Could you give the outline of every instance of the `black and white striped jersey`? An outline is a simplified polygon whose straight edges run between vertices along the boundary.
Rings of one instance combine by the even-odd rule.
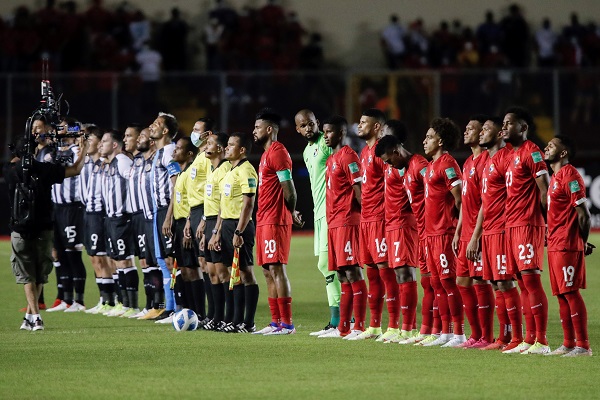
[[[153,208],[152,195],[153,191],[152,178],[152,167],[153,157],[149,157],[148,159],[143,161],[143,168],[142,173],[140,177],[140,199],[144,216],[148,220],[153,220]]]
[[[142,190],[141,181],[144,170],[145,162],[144,158],[142,153],[138,153],[133,159],[133,163],[130,172],[130,176],[128,182],[128,190],[129,208],[132,214],[141,211],[143,207],[141,202]]]
[[[88,180],[86,197],[85,208],[86,212],[101,212],[104,210],[103,197],[103,184],[105,163],[103,158],[99,158],[93,165],[89,180]]]
[[[104,171],[102,189],[102,197],[107,217],[120,217],[128,212],[127,201],[127,196],[128,182],[132,161],[125,154],[117,154],[110,163],[105,164]]]
[[[169,206],[173,187],[170,177],[177,174],[171,170],[172,155],[176,144],[171,143],[160,149],[157,150],[152,162],[153,180],[153,199],[154,207],[157,209]]]
[[[81,201],[80,194],[80,176],[75,176],[73,177],[65,178],[61,184],[54,184],[52,188],[52,201],[56,204],[68,204]],[[57,151],[56,158],[61,161],[61,164],[67,166],[72,166],[77,158],[80,151],[79,147],[73,144],[64,150]]]
[[[84,206],[86,205],[88,192],[89,183],[94,165],[94,161],[91,157],[86,155],[84,164],[80,173],[80,186],[79,184],[80,192],[80,199]]]

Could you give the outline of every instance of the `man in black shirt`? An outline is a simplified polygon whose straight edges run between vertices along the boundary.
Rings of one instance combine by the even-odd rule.
[[[34,188],[33,220],[26,224],[18,224],[11,219],[10,223],[12,252],[11,257],[11,265],[17,283],[23,284],[28,305],[25,317],[21,326],[21,330],[43,330],[44,326],[38,309],[38,297],[52,267],[53,226],[51,192],[52,184],[60,183],[66,178],[78,175],[82,169],[88,146],[88,142],[81,137],[79,146],[83,149],[74,165],[65,167],[57,164],[43,163],[33,160],[29,172]],[[13,150],[14,158],[4,166],[3,174],[7,183],[12,217],[15,204],[15,199],[19,184],[24,182],[23,166],[20,158],[25,155],[26,143],[23,139]],[[31,147],[36,145],[31,143]]]

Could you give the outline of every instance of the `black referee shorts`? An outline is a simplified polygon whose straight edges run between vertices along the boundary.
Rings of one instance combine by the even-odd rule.
[[[185,227],[187,218],[176,219],[175,222],[174,235],[173,239],[174,239],[173,243],[175,258],[179,267],[184,267],[195,268],[199,267],[198,260],[192,247],[188,249],[184,248],[184,227]]]
[[[238,223],[238,219],[225,219],[222,221],[221,232],[221,245],[223,261],[222,261],[224,265],[228,266],[232,265],[234,249],[233,244],[233,237]],[[244,242],[243,246],[239,250],[239,269],[244,270],[249,266],[254,265],[253,249],[255,242],[255,226],[253,221],[251,220],[248,224],[242,235]]]

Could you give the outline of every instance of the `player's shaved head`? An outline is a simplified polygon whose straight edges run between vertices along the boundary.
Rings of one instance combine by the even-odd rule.
[[[296,131],[302,135],[306,140],[310,142],[314,142],[318,139],[319,135],[319,122],[312,111],[307,109],[303,109],[298,112],[295,116],[295,121]]]

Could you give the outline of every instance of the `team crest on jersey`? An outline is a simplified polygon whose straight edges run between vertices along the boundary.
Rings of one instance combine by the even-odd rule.
[[[145,170],[146,172],[150,172],[152,167],[153,166],[149,163],[147,164],[146,165]]]
[[[190,177],[193,181],[195,178],[197,173],[197,169],[194,167],[195,168],[191,168],[190,173]]]
[[[368,159],[368,163],[369,165],[372,161],[372,155],[370,155]]]
[[[110,167],[109,173],[111,176],[115,175],[116,171],[116,168],[114,167]]]
[[[331,169],[333,173],[333,170],[334,172],[337,166],[336,162],[334,162]]]
[[[492,173],[493,172],[495,167],[494,164],[491,164],[489,167],[489,173]]]
[[[474,173],[475,175],[475,167],[472,167],[470,171],[469,172],[469,176],[470,178],[473,177]]]
[[[429,178],[433,178],[431,177],[435,174],[434,173],[433,169],[432,169],[429,174]]]
[[[520,162],[520,158],[521,157],[517,156],[514,161],[514,165],[517,166]]]
[[[315,148],[314,152],[313,153],[313,157],[316,157],[318,154],[318,148]]]
[[[408,180],[409,185],[412,181],[412,179],[410,175],[407,177]]]
[[[100,168],[99,165],[95,165],[93,168],[92,172],[95,173],[97,173],[98,172]]]
[[[141,166],[142,162],[142,159],[140,158],[136,158],[135,161],[135,163],[134,163],[136,167],[137,167]]]
[[[85,163],[86,163],[90,162],[90,158],[87,154],[85,158]]]
[[[558,187],[558,182],[555,181],[553,184],[552,190],[555,191]]]

